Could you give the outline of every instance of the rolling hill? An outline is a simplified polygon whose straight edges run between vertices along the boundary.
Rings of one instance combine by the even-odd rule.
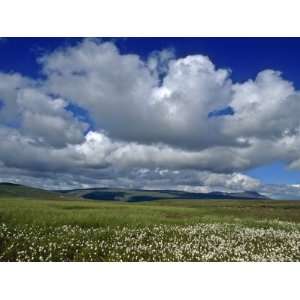
[[[59,197],[62,196],[58,193],[38,188],[31,187],[13,183],[3,182],[1,183],[0,184],[0,197],[16,197],[40,199],[50,199]]]

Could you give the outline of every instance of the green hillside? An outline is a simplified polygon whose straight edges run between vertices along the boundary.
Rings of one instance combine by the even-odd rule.
[[[63,196],[57,193],[37,188],[30,187],[22,185],[10,183],[0,183],[0,198],[14,197],[15,198],[23,198],[44,199],[55,199],[63,197]]]

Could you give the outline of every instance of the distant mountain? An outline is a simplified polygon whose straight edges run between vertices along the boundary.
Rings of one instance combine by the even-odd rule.
[[[62,190],[50,191],[38,188],[35,188],[13,183],[0,183],[0,197],[17,197],[39,199],[55,199],[57,200],[61,198],[68,199],[76,198],[96,200],[117,201],[134,202],[149,201],[167,199],[197,200],[206,199],[268,199],[268,198],[254,191],[246,191],[238,193],[213,192],[207,193],[194,193],[182,191],[170,190],[150,190],[136,189],[114,188],[92,188],[84,189]]]
[[[268,199],[268,198],[254,191],[246,191],[238,193],[213,192],[207,193],[194,193],[182,191],[168,190],[150,190],[134,189],[112,188],[90,188],[88,189],[76,189],[72,190],[56,191],[71,196],[79,197],[86,199],[101,200],[122,201],[132,202],[147,201],[162,199],[220,199]]]
[[[245,191],[241,193],[230,193],[231,196],[237,197],[241,197],[253,199],[268,199],[267,197],[262,195],[255,191]]]

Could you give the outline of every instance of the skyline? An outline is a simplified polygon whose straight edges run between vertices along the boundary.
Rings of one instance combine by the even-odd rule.
[[[300,198],[300,157],[298,153],[300,121],[298,117],[300,110],[299,88],[300,84],[297,53],[300,46],[299,39],[180,38],[98,39],[6,38],[0,42],[1,59],[0,64],[0,133],[2,144],[0,148],[0,160],[1,180],[16,182],[49,188],[60,187],[115,186],[121,187],[166,188],[203,192],[210,191],[231,191],[254,190],[275,198]]]

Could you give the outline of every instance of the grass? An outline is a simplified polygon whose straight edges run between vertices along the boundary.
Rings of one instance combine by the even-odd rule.
[[[15,224],[62,225],[99,226],[118,226],[122,225],[131,226],[142,226],[162,224],[187,224],[224,222],[231,223],[241,222],[250,225],[252,220],[253,226],[259,221],[277,220],[300,223],[300,201],[277,201],[263,200],[265,201],[241,200],[224,201],[218,200],[200,200],[196,201],[178,200],[165,200],[135,203],[119,202],[89,201],[83,200],[64,201],[60,199],[56,200],[47,200],[20,198],[0,198],[0,222]]]
[[[298,260],[298,254],[300,246],[300,201],[240,200],[225,201],[221,200],[171,200],[165,200],[135,203],[73,200],[66,201],[55,197],[51,200],[47,200],[5,196],[0,198],[0,223],[4,226],[0,232],[0,260],[7,261],[40,261],[47,260],[62,261],[143,260],[197,260],[264,260]],[[237,245],[246,251],[241,257],[233,252],[226,252],[231,247],[236,249]],[[256,249],[264,249],[270,249],[279,249],[277,256],[264,250],[259,254]],[[225,245],[228,238],[231,242],[228,249],[219,253],[221,245]],[[196,248],[188,252],[184,250],[187,244]],[[155,246],[161,255],[156,254],[151,247]],[[240,240],[244,241],[242,245],[235,239],[239,236]],[[152,232],[157,227],[157,235],[153,236]],[[163,251],[172,245],[173,250]],[[215,236],[216,240],[211,241],[211,236]],[[286,251],[283,247],[282,242],[287,246]],[[141,237],[139,244],[134,243]],[[56,248],[51,249],[53,242]],[[209,253],[217,253],[213,257]],[[265,230],[264,236],[260,230]],[[274,232],[269,232],[270,227]],[[209,246],[214,245],[214,249]]]

